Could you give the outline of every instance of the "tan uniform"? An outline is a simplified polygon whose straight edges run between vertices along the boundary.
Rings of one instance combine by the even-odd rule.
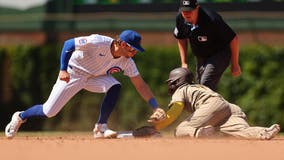
[[[179,87],[175,92],[172,97],[170,105],[176,102],[180,102],[184,103],[186,109],[191,114],[186,119],[177,126],[175,134],[177,136],[188,136],[195,137],[196,132],[200,127],[204,127],[210,125],[214,127],[219,131],[226,134],[238,137],[253,139],[259,139],[260,135],[263,133],[266,128],[264,127],[250,127],[247,121],[246,116],[239,106],[230,103],[225,100],[222,96],[206,87],[207,86],[197,85],[187,85]]]

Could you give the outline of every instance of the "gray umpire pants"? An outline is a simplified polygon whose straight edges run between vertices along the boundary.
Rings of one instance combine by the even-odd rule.
[[[229,46],[224,49],[220,51],[209,57],[205,58],[201,57],[197,57],[197,65],[196,69],[197,75],[197,83],[202,84],[206,86],[215,91],[218,83],[223,73],[229,65],[231,60],[231,51]]]

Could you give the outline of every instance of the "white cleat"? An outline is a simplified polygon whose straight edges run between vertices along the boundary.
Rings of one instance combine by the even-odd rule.
[[[196,133],[195,137],[198,138],[208,138],[214,136],[216,133],[216,131],[214,127],[210,125],[203,127],[201,127],[199,128]]]
[[[112,130],[107,127],[107,124],[98,124],[98,122],[95,126],[95,128],[93,130],[94,134],[94,138],[96,139],[103,138],[117,138],[117,132],[116,132]]]
[[[265,140],[269,140],[273,138],[279,133],[280,129],[280,125],[278,124],[274,124],[268,128],[264,129],[265,130],[261,133],[260,134],[260,139]]]
[[[19,114],[22,112],[18,111],[14,113],[10,122],[6,127],[5,130],[5,134],[7,138],[13,138],[16,134],[18,130],[22,123],[26,122],[26,120],[22,120],[19,116]]]

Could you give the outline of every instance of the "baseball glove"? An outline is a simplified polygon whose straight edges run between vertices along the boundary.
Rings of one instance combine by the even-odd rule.
[[[142,126],[142,127],[134,129],[133,132],[133,136],[138,138],[153,137],[161,137],[161,136],[160,132],[157,131],[154,126]]]

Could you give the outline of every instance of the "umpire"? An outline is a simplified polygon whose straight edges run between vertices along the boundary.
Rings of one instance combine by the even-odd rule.
[[[241,75],[241,70],[238,62],[239,52],[239,45],[238,38],[235,32],[225,23],[220,15],[214,11],[208,9],[204,7],[200,6],[196,0],[181,0],[180,5],[179,12],[176,17],[176,26],[174,30],[174,35],[178,40],[178,45],[181,61],[181,66],[184,68],[188,68],[187,61],[186,63],[187,58],[188,40],[191,47],[192,53],[196,56],[197,64],[196,70],[197,74],[197,83],[199,83],[207,86],[213,90],[216,90],[216,87],[223,73],[229,65],[231,60],[231,72],[234,77]]]

